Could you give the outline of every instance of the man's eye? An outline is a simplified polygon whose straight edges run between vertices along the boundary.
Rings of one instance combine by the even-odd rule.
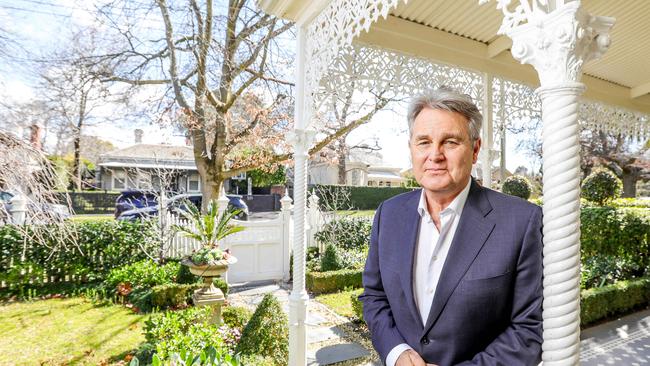
[[[454,140],[447,140],[446,139],[445,144],[452,145],[458,145],[458,142]]]
[[[425,145],[429,144],[429,142],[427,141],[422,140],[424,141],[420,141],[416,144],[419,145]]]

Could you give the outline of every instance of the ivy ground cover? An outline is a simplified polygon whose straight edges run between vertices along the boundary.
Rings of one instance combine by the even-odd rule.
[[[146,316],[135,314],[130,310],[120,305],[107,305],[95,304],[80,297],[61,299],[53,299],[31,302],[19,302],[0,305],[0,365],[58,365],[65,364],[88,365],[106,365],[118,363],[131,351],[135,349],[144,339],[142,328]]]

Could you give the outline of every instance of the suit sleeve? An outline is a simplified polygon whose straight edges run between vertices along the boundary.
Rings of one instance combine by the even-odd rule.
[[[386,358],[391,350],[396,346],[400,344],[406,343],[396,326],[388,300],[382,283],[379,265],[379,235],[382,205],[376,211],[372,228],[371,235],[369,252],[362,278],[364,291],[358,298],[363,304],[363,315],[370,331],[373,345],[380,355],[382,362],[386,363]]]
[[[535,207],[529,219],[520,251],[517,267],[517,273],[515,282],[511,320],[510,326],[482,351],[474,356],[472,360],[457,364],[464,366],[475,365],[480,366],[513,365],[538,365],[541,360],[542,326],[542,303],[543,299],[542,282],[543,273],[542,258],[542,217],[541,208]]]

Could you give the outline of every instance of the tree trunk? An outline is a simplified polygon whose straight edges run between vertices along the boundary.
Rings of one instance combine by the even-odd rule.
[[[80,141],[81,137],[79,132],[76,132],[74,139],[74,151],[73,168],[72,187],[74,191],[81,190],[81,178],[80,155]]]
[[[346,165],[346,152],[345,139],[340,139],[336,151],[338,159],[338,184],[343,185],[347,185],[346,172],[347,168]]]
[[[636,197],[636,184],[639,179],[637,174],[629,173],[624,172],[622,176],[623,188],[623,192],[622,197],[627,198],[632,198]]]
[[[219,197],[222,185],[223,185],[223,180],[218,173],[215,168],[210,166],[206,166],[205,172],[200,174],[201,178],[202,205],[201,209],[204,214],[207,210],[209,202],[214,200],[216,201]],[[201,168],[199,171],[201,172]]]

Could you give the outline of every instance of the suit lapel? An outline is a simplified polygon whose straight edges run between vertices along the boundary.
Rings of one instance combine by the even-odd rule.
[[[482,188],[472,180],[469,194],[447,256],[437,287],[424,330],[425,334],[437,320],[451,295],[487,240],[494,227],[494,223],[484,217],[493,209],[485,196]]]
[[[400,278],[406,300],[409,310],[422,329],[423,327],[422,321],[414,299],[413,290],[413,266],[417,240],[419,232],[420,216],[417,210],[419,200],[421,194],[421,190],[417,190],[404,204],[404,208],[403,212],[400,216],[396,232],[396,241],[404,244],[398,248],[401,252],[396,254],[402,258],[400,262],[405,264],[404,270],[400,272]]]

